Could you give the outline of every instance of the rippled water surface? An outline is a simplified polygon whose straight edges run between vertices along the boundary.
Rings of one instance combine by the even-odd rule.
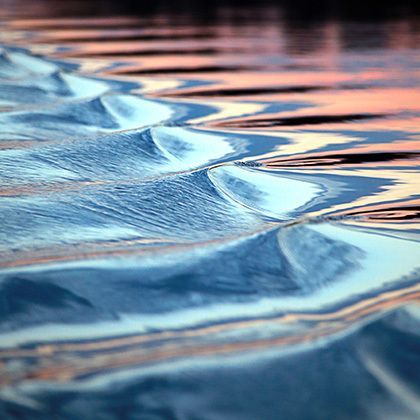
[[[197,419],[415,419],[420,417],[420,283],[420,89],[420,21],[412,10],[368,19],[352,15],[290,14],[294,7],[221,7],[188,14],[174,8],[133,13],[120,9],[93,10],[96,3],[36,2],[8,1],[0,12],[0,367],[0,418]]]

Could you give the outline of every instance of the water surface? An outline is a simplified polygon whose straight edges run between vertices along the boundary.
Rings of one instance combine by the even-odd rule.
[[[38,2],[36,19],[19,0],[2,9],[0,38],[0,219],[0,412],[2,418],[281,419],[367,418],[414,419],[420,416],[419,330],[420,222],[420,123],[420,27],[414,6],[363,16],[339,9],[328,15],[323,7],[308,14],[289,4],[233,8],[228,5],[186,11],[170,7],[140,11],[103,3],[61,2],[53,8],[48,1]]]

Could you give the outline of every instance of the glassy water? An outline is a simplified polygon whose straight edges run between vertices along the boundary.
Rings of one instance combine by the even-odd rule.
[[[420,213],[420,21],[411,2],[360,16],[352,9],[295,4],[233,7],[222,5],[185,11],[171,4],[152,10],[123,2],[41,2],[8,1],[1,11],[0,98],[0,414],[1,418],[196,419],[414,419],[420,417],[420,342],[419,337]]]

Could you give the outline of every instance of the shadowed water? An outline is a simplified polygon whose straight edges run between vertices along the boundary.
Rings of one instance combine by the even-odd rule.
[[[279,419],[417,419],[420,415],[419,337],[420,259],[420,100],[419,21],[413,3],[384,14],[361,16],[337,6],[331,15],[322,7],[306,16],[303,5],[219,6],[177,10],[168,4],[161,9],[90,2],[36,2],[36,19],[24,1],[12,1],[0,11],[0,375],[0,418]]]

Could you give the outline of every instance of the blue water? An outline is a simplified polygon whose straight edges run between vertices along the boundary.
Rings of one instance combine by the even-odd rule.
[[[172,22],[165,13],[140,18],[115,16],[99,18],[40,17],[28,20],[23,8],[18,14],[3,12],[0,57],[0,418],[197,419],[415,419],[420,417],[420,343],[419,339],[420,255],[420,188],[419,165],[420,148],[419,33],[417,20],[403,17],[375,22],[322,21],[317,30],[292,26],[269,8],[262,16],[232,22],[225,18],[205,23],[180,17]]]

